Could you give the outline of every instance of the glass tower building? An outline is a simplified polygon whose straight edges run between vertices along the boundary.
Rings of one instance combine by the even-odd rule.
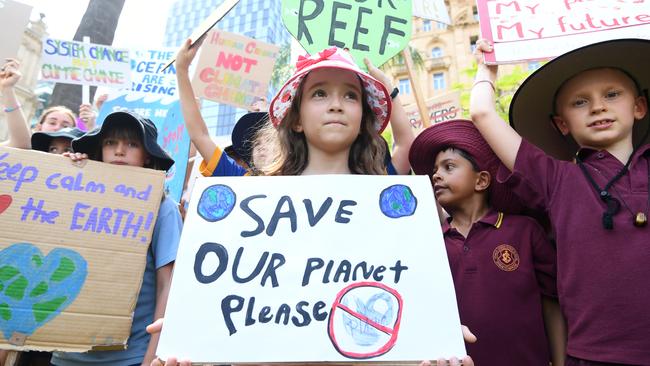
[[[215,26],[219,29],[239,34],[282,47],[290,43],[291,36],[283,25],[281,17],[281,0],[242,0]],[[223,2],[223,0],[176,0],[170,7],[166,26],[164,44],[168,47],[179,47],[182,43],[203,20]],[[203,104],[202,113],[211,134],[217,136],[230,135],[237,119],[248,111],[227,105],[204,100]],[[269,100],[274,91],[269,89]]]

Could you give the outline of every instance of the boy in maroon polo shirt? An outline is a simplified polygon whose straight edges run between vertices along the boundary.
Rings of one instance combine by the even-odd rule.
[[[502,213],[518,211],[521,207],[517,199],[504,186],[492,180],[500,163],[471,121],[456,120],[437,124],[424,130],[415,140],[409,154],[411,165],[416,174],[431,175],[436,200],[451,215],[443,224],[443,234],[455,287],[461,322],[469,327],[479,340],[475,343],[467,345],[468,353],[477,365],[548,366],[550,361],[549,346],[553,352],[553,365],[562,365],[564,360],[564,324],[556,298],[556,253],[539,224],[533,218]],[[545,324],[550,338],[546,335]]]
[[[471,97],[470,110],[476,126],[509,171],[500,171],[497,179],[508,182],[528,206],[548,212],[557,245],[558,259],[558,294],[568,325],[567,365],[650,365],[650,355],[648,306],[650,302],[650,230],[647,224],[650,178],[650,148],[648,144],[647,99],[641,91],[650,84],[650,40],[620,39],[586,46],[556,58],[532,74],[517,91],[510,106],[510,119],[514,129],[501,119],[494,108],[494,84],[497,68],[483,64],[481,56]],[[481,40],[478,46],[479,54],[493,51],[490,45]]]

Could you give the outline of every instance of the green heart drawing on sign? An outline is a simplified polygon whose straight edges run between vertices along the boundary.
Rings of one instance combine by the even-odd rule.
[[[376,66],[380,66],[406,47],[411,37],[412,19],[412,0],[372,0],[368,1],[348,0],[282,0],[282,18],[286,28],[299,42],[308,53],[315,54],[328,47],[335,46],[341,48],[348,48],[356,62],[363,70],[367,69],[362,60],[366,57]]]

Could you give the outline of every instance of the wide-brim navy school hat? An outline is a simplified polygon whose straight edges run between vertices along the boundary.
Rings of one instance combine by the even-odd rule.
[[[232,147],[235,151],[249,166],[251,165],[253,146],[256,133],[270,120],[267,112],[251,112],[242,116],[236,123],[231,134]]]
[[[130,111],[119,111],[108,114],[101,126],[96,128],[85,135],[72,141],[72,147],[75,152],[91,154],[95,152],[101,142],[102,138],[108,129],[117,124],[135,124],[142,132],[144,147],[150,157],[157,161],[156,167],[166,171],[174,164],[174,160],[164,151],[157,142],[158,135],[156,125],[150,120]]]
[[[49,152],[49,147],[51,143],[54,138],[66,138],[72,140],[79,137],[83,136],[85,132],[77,128],[71,128],[67,127],[53,132],[46,132],[40,131],[33,134],[31,138],[31,143],[32,149],[45,152]]]
[[[523,138],[537,146],[553,157],[564,160],[572,160],[580,147],[570,136],[562,136],[553,124],[551,116],[554,112],[555,93],[565,81],[579,73],[590,69],[611,67],[621,69],[633,77],[641,90],[650,87],[650,40],[640,39],[616,39],[597,43],[582,47],[557,57],[537,70],[526,79],[515,93],[510,105],[509,120],[513,127]],[[633,133],[635,145],[650,143],[650,135],[644,141],[640,141],[649,127],[639,121],[635,124]]]

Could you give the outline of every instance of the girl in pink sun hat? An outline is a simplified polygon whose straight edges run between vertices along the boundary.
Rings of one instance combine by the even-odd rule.
[[[295,74],[285,83],[271,102],[269,113],[271,124],[262,130],[256,142],[271,147],[268,163],[260,169],[267,175],[340,174],[387,174],[384,164],[385,146],[380,135],[390,119],[392,106],[390,95],[385,86],[378,80],[358,67],[346,51],[336,48],[329,48],[309,57],[300,57],[297,62]]]
[[[357,174],[407,174],[410,170],[408,151],[415,137],[401,103],[395,103],[394,111],[391,99],[397,100],[397,88],[390,95],[385,85],[392,83],[390,79],[377,68],[366,61],[370,73],[363,72],[354,62],[348,52],[332,47],[312,56],[300,57],[296,65],[296,71],[283,86],[270,105],[269,120],[264,122],[252,142],[252,165],[249,171],[238,165],[211,140],[207,127],[195,102],[189,75],[189,66],[200,46],[191,47],[188,39],[178,52],[176,64],[181,103],[189,136],[206,163],[201,172],[207,176],[240,175]],[[390,120],[395,140],[392,160],[388,154],[385,142],[380,135]]]

